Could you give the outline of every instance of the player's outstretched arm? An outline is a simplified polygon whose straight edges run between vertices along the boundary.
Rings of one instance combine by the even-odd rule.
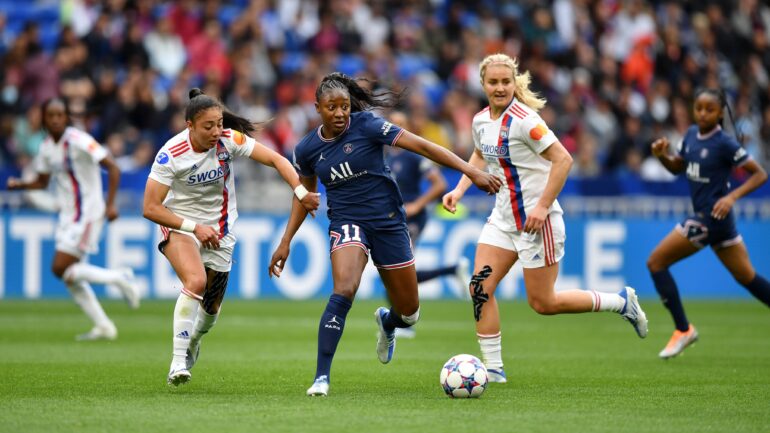
[[[452,168],[461,172],[465,175],[478,187],[482,190],[489,193],[496,193],[502,185],[502,181],[497,177],[485,172],[463,160],[453,153],[446,149],[438,145],[408,131],[404,130],[395,145],[419,154],[428,158],[439,164]]]
[[[163,201],[170,189],[170,187],[150,178],[147,182],[144,195],[143,208],[143,216],[149,220],[166,227],[193,233],[205,248],[214,249],[219,248],[219,241],[218,232],[212,227],[194,222],[181,217],[175,214],[163,205]]]
[[[472,184],[471,180],[465,175],[463,174],[453,190],[445,194],[442,199],[443,208],[451,213],[455,213],[457,205],[467,190]],[[481,170],[486,169],[486,163],[484,160],[482,155],[478,149],[474,149],[474,151],[469,159],[468,163],[473,166]]]
[[[250,155],[250,158],[264,165],[275,168],[281,176],[291,187],[294,191],[295,195],[299,202],[313,217],[320,204],[320,194],[315,192],[310,192],[302,184],[299,177],[291,163],[284,157],[278,153],[266,147],[257,141]]]
[[[683,158],[678,155],[669,155],[668,149],[669,145],[669,142],[667,138],[663,137],[656,140],[651,144],[652,155],[656,157],[663,165],[667,170],[673,174],[683,173],[686,168],[686,164]]]
[[[548,210],[555,200],[563,188],[572,165],[573,159],[569,153],[558,140],[553,143],[540,154],[543,158],[551,162],[551,166],[544,190],[540,198],[533,209],[528,212],[525,224],[523,230],[527,232],[539,232],[542,228],[548,215]]]
[[[293,200],[291,212],[284,234],[278,246],[272,255],[268,271],[269,277],[275,276],[279,278],[290,252],[290,243],[297,231],[304,221],[308,212],[297,200]],[[312,193],[317,192],[317,176],[307,177],[299,177],[300,181],[305,188]]]
[[[734,204],[737,200],[753,191],[766,182],[768,176],[765,170],[753,159],[749,159],[741,166],[752,175],[742,184],[717,201],[713,206],[711,214],[715,219],[724,219],[728,214]]]
[[[25,182],[21,179],[16,178],[12,177],[8,178],[6,186],[8,190],[45,189],[48,185],[50,180],[50,173],[38,173],[36,178],[32,181],[29,182]]]
[[[119,214],[115,204],[115,200],[120,181],[121,171],[111,156],[107,156],[99,161],[100,165],[107,170],[108,176],[108,184],[107,195],[105,203],[106,204],[105,215],[108,221],[112,221],[118,218]]]

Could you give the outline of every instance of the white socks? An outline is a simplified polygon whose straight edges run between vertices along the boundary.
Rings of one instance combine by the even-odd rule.
[[[106,314],[97,299],[90,285],[84,281],[70,283],[66,285],[73,298],[83,311],[93,322],[95,326],[114,329],[116,327]]]
[[[198,311],[199,305],[199,301],[182,292],[178,297],[174,311],[173,328],[173,350],[172,369],[186,368],[186,353],[190,343],[190,339],[193,333],[193,323]]]
[[[496,369],[498,370],[503,368],[501,341],[501,333],[496,333],[498,334],[488,335],[477,334],[479,344],[483,362],[487,369]]]
[[[620,312],[625,305],[626,300],[617,293],[609,293],[593,291],[588,291],[592,296],[592,311],[595,312],[603,311]]]
[[[65,271],[63,277],[64,281],[71,281],[75,282],[86,281],[98,284],[114,284],[125,278],[124,272],[95,266],[84,262],[78,262],[69,266]]]
[[[203,308],[199,308],[197,313],[197,317],[194,324],[194,329],[191,338],[191,342],[196,342],[200,340],[215,324],[218,318],[219,313],[212,315],[208,314]]]

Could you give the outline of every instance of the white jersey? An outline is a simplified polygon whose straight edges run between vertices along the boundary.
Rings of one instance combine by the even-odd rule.
[[[498,119],[492,121],[489,107],[476,114],[473,119],[472,128],[474,145],[482,154],[487,164],[489,172],[506,180],[497,194],[495,206],[490,217],[501,229],[509,231],[518,231],[523,229],[527,213],[536,205],[544,190],[552,164],[539,155],[558,139],[536,112],[514,98],[510,105]],[[559,203],[555,200],[548,212],[562,212]]]
[[[50,175],[55,179],[60,212],[59,215],[60,223],[86,222],[104,218],[105,204],[103,196],[101,172],[99,162],[108,155],[108,151],[102,146],[90,135],[73,127],[67,127],[62,136],[56,143],[49,134],[43,141],[36,159],[36,172]]]
[[[200,153],[193,150],[189,136],[189,130],[185,129],[167,142],[158,153],[153,164],[149,177],[171,188],[162,204],[178,216],[189,219],[197,223],[210,226],[218,230],[220,240],[230,232],[238,215],[237,211],[232,160],[233,156],[249,156],[257,142],[252,138],[232,129],[225,129],[217,145],[208,151]]]

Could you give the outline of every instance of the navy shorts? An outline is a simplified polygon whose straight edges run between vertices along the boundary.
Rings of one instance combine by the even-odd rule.
[[[731,211],[726,218],[722,220],[713,219],[710,215],[699,213],[688,217],[676,226],[677,230],[684,236],[694,245],[699,248],[710,246],[714,249],[718,249],[728,247],[742,242],[742,238],[736,228],[734,216]]]
[[[382,269],[397,269],[413,265],[415,261],[411,246],[411,241],[406,224],[401,224],[395,228],[381,229],[375,229],[369,226],[349,221],[331,222],[329,226],[330,248],[330,254],[339,249],[352,246],[362,248],[371,258],[376,267]]]

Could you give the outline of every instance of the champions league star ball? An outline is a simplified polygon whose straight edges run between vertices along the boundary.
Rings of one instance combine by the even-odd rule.
[[[480,360],[474,356],[466,354],[462,354],[451,357],[444,365],[440,374],[440,383],[443,389],[448,396],[454,398],[476,398],[482,395],[487,386],[488,380],[487,372],[486,368]]]

